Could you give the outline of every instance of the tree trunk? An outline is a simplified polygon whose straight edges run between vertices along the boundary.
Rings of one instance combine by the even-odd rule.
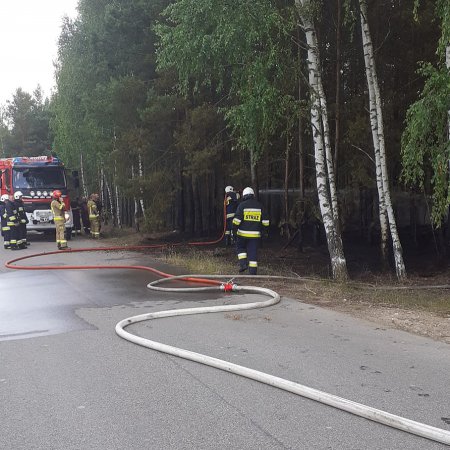
[[[108,195],[109,199],[109,203],[105,201],[104,206],[105,210],[108,204],[109,207],[109,212],[111,220],[114,222],[114,201],[112,191],[109,183],[108,182],[107,178],[105,176],[105,181],[106,191]],[[108,223],[108,221],[106,218],[106,223]]]
[[[103,164],[103,162],[101,162],[100,165],[100,200],[103,207],[106,207],[105,196],[105,191],[104,193],[105,186],[104,182],[105,180]]]
[[[321,77],[317,38],[313,24],[307,15],[311,5],[309,0],[295,0],[306,37],[308,48],[308,59],[309,81],[311,96],[311,121],[315,155],[316,181],[320,208],[327,239],[333,278],[342,281],[348,280],[347,266],[343,250],[342,240],[338,226],[339,219],[330,141],[327,109]]]
[[[119,198],[119,190],[117,180],[117,162],[115,159],[114,164],[114,176],[115,204],[115,217],[116,219],[114,225],[117,225],[118,228],[122,228],[121,215],[120,203]]]
[[[381,97],[377,78],[373,48],[368,21],[366,0],[359,0],[364,56],[370,101],[371,119],[375,153],[376,159],[378,154],[379,162],[377,161],[377,185],[381,188],[380,201],[380,223],[382,219],[381,209],[383,197],[388,219],[393,246],[396,273],[399,280],[406,279],[406,271],[403,259],[401,242],[399,238],[391,199],[387,167],[384,134],[383,118],[381,106]],[[381,182],[378,179],[380,176]]]
[[[133,196],[134,206],[134,222],[136,231],[139,232],[139,208],[137,198],[134,194]],[[135,180],[135,173],[134,164],[132,164],[131,167],[131,172],[132,180]]]
[[[450,253],[450,204],[449,206],[447,216],[446,240],[447,253]],[[446,66],[448,70],[449,74],[450,72],[450,46],[449,44],[446,48]],[[448,140],[450,143],[450,108],[448,111]],[[450,158],[448,162],[448,167],[449,175],[450,177]]]
[[[288,131],[286,134],[285,165],[284,182],[284,228],[285,226],[284,234],[287,239],[291,238],[290,237],[289,220],[289,172],[290,168],[289,167],[290,145],[290,139]]]
[[[141,151],[139,151],[138,156],[139,180],[142,181],[143,179],[143,167],[142,160]],[[145,217],[145,211],[144,198],[144,194],[141,184],[140,187],[140,196],[139,200],[143,216]]]
[[[342,9],[341,0],[337,0],[337,13],[336,36],[336,85],[335,108],[335,137],[334,160],[334,170],[336,175],[336,179],[338,179],[338,174],[337,176],[339,153],[340,139],[340,105],[341,83],[341,33],[342,19],[341,21],[342,13]]]
[[[256,165],[256,158],[255,154],[253,150],[250,150],[250,159],[251,179],[251,184],[256,194],[257,192],[257,184]]]
[[[198,181],[196,177],[192,177],[192,189],[193,197],[194,219],[194,235],[198,237],[202,234],[202,217],[201,198],[199,192],[198,185]]]
[[[83,155],[80,151],[80,167],[81,177],[83,196],[86,198],[88,198],[88,192],[87,190],[85,177],[84,170]]]

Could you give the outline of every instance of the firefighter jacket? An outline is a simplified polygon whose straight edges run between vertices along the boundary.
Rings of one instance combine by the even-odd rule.
[[[19,224],[26,224],[29,222],[25,211],[24,204],[22,200],[16,200],[14,201],[16,212],[17,210],[17,216]]]
[[[233,222],[233,226],[237,229],[236,236],[247,238],[260,238],[261,236],[262,227],[269,227],[269,220],[261,203],[253,198],[242,201],[237,208]]]
[[[10,228],[7,224],[8,221],[7,218],[6,206],[4,202],[0,202],[0,217],[2,236],[4,231],[8,231],[11,229]]]
[[[99,213],[97,205],[95,201],[93,200],[89,200],[87,204],[88,211],[89,217],[90,220],[95,219],[99,217]]]
[[[13,202],[9,200],[5,201],[5,208],[6,212],[7,226],[9,227],[13,226],[17,226],[19,222],[18,219],[17,213],[14,202]]]
[[[57,222],[61,222],[61,221],[65,222],[65,205],[61,198],[61,200],[54,199],[51,203],[51,209],[55,223]]]
[[[232,219],[234,218],[237,207],[238,206],[239,194],[234,192],[230,192],[225,195],[226,214],[226,218],[228,219]]]

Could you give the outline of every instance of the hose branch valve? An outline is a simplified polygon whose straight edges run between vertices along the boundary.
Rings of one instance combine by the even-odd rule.
[[[226,292],[236,291],[237,290],[237,286],[232,280],[221,284],[220,289],[221,291]]]

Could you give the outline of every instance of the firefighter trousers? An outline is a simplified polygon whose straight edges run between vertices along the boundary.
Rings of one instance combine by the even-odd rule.
[[[23,247],[26,247],[27,243],[27,228],[25,223],[20,223],[17,228],[18,228],[18,241],[20,240],[21,243]]]
[[[9,226],[3,226],[1,232],[3,237],[4,243],[4,248],[7,249],[11,248],[11,242],[10,244],[11,236],[11,230]]]
[[[226,219],[225,238],[225,244],[228,248],[232,244],[234,239],[233,232],[233,223],[232,225],[233,218],[228,218]]]
[[[56,236],[56,240],[57,246],[60,249],[67,248],[67,241],[65,235],[65,222],[63,218],[59,219],[55,217]]]
[[[95,238],[99,238],[100,236],[100,220],[98,216],[89,216],[90,220],[90,230],[91,236]]]
[[[257,257],[260,240],[260,238],[245,238],[237,235],[236,248],[240,267],[239,271],[244,272],[248,267],[250,275],[256,275],[258,266],[257,261]]]
[[[18,247],[18,228],[17,224],[12,224],[14,225],[10,225],[10,245],[12,249],[17,249]]]

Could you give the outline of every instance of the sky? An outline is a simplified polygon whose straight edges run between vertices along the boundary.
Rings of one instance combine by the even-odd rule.
[[[62,19],[65,15],[75,19],[77,13],[76,8],[78,0],[0,0],[0,106],[4,106],[7,100],[11,100],[14,93],[19,86],[31,95],[39,83],[42,88],[45,96],[50,96],[55,84],[53,63],[57,56],[57,41],[61,31]]]

